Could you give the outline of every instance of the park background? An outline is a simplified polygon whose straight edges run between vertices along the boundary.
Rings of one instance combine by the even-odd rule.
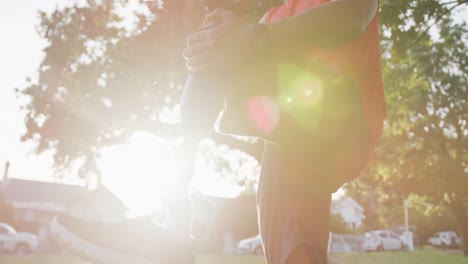
[[[148,210],[156,203],[159,193],[164,191],[170,177],[153,177],[170,174],[171,167],[165,154],[174,147],[173,136],[177,126],[178,99],[187,74],[182,56],[186,36],[198,26],[202,17],[202,9],[197,1],[145,1],[141,5],[134,1],[7,1],[1,11],[3,36],[0,48],[0,120],[0,161],[10,161],[10,175],[20,178],[93,185],[102,183],[110,188],[138,214]],[[421,241],[440,230],[456,230],[466,242],[468,234],[468,206],[467,49],[467,2],[462,0],[381,1],[380,24],[383,74],[388,110],[383,138],[369,167],[358,179],[343,187],[342,192],[358,201],[367,210],[363,230],[384,229],[402,225],[404,221],[404,201],[407,201],[412,226]],[[237,143],[220,144],[207,140],[202,151],[198,181],[195,187],[218,195],[230,196],[255,192],[258,163],[250,154],[237,150]],[[265,11],[282,1],[226,1],[227,5],[252,21],[258,20]],[[345,232],[337,223],[332,229]],[[465,242],[462,253],[468,255]]]

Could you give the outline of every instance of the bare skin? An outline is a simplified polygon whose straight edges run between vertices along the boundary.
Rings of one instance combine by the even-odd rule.
[[[286,264],[313,264],[312,260],[310,260],[306,252],[305,248],[301,247],[299,247],[292,251],[292,252],[289,256],[287,260],[286,259]]]

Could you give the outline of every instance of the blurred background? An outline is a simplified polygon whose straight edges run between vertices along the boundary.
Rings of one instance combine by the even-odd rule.
[[[281,4],[281,0],[203,1],[198,0],[110,1],[49,0],[45,1],[18,0],[5,2],[0,10],[0,99],[0,162],[3,176],[0,187],[0,248],[3,253],[21,255],[29,253],[58,254],[58,250],[48,236],[47,225],[53,215],[64,212],[92,219],[119,219],[129,215],[152,214],[156,217],[165,218],[158,199],[170,188],[177,168],[172,156],[178,139],[179,107],[178,102],[187,73],[182,55],[186,36],[200,25],[204,12],[204,6],[230,8],[250,21],[256,21],[273,6]],[[388,111],[383,138],[370,165],[360,177],[342,187],[334,195],[329,249],[332,263],[359,263],[344,252],[397,251],[378,255],[375,264],[401,257],[408,264],[425,258],[427,263],[467,263],[468,215],[468,51],[468,0],[381,0],[380,30],[383,74]],[[191,190],[198,207],[212,227],[213,245],[207,247],[207,253],[235,255],[263,253],[259,243],[255,207],[255,195],[258,179],[261,144],[250,139],[236,140],[217,137],[203,141]],[[14,263],[11,257],[1,257],[0,263]],[[207,256],[202,262],[221,261]],[[262,264],[261,256],[253,260]],[[237,217],[243,211],[242,221]],[[33,255],[31,263],[38,261]]]

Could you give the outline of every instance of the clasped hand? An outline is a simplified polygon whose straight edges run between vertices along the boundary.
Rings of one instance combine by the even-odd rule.
[[[186,66],[191,74],[208,73],[223,71],[230,71],[243,66],[251,59],[254,54],[254,49],[251,43],[253,25],[246,22],[232,12],[220,9],[217,9],[206,15],[203,25],[195,32],[188,37],[186,47],[183,54],[186,61]]]

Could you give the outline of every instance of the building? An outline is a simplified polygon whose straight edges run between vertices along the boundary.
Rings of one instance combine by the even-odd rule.
[[[10,218],[10,224],[22,231],[28,231],[37,234],[43,245],[47,248],[50,243],[49,230],[48,226],[52,218],[56,215],[65,213],[83,218],[99,220],[105,220],[120,219],[126,216],[127,209],[123,203],[109,190],[103,186],[94,190],[90,190],[82,186],[29,180],[13,178],[8,177],[8,170],[6,169],[4,177],[0,184],[0,194],[3,198],[3,202],[11,206],[13,210]]]
[[[361,226],[365,218],[364,210],[362,206],[358,204],[355,200],[348,196],[337,200],[332,200],[331,210],[331,214],[340,215],[343,221],[349,230],[355,230]]]

